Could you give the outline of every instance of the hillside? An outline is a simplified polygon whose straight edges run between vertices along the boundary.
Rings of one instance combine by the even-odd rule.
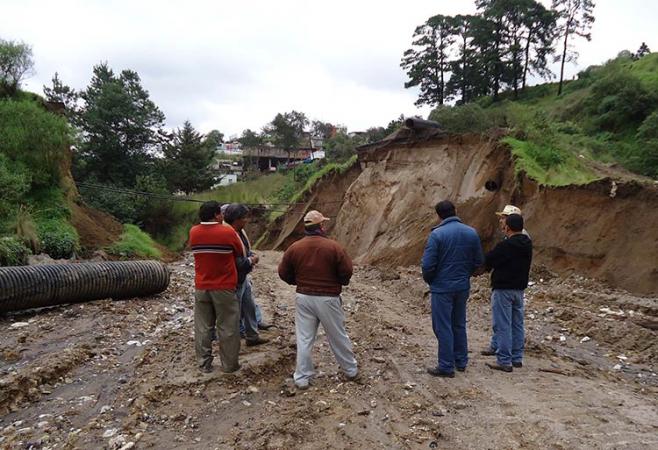
[[[576,80],[566,83],[563,95],[557,97],[557,83],[550,83],[529,87],[515,99],[512,92],[503,93],[497,103],[490,96],[462,106],[437,108],[430,115],[430,119],[438,121],[447,132],[484,132],[493,128],[504,128],[510,134],[502,140],[510,146],[517,160],[516,168],[541,184],[556,185],[580,184],[608,176],[615,178],[639,178],[634,175],[658,179],[658,53],[651,53],[636,61],[628,52],[622,52],[618,57],[598,66],[592,66],[581,72]]]

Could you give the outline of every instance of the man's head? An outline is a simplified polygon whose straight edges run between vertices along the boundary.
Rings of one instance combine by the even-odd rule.
[[[319,211],[313,210],[307,213],[304,218],[304,225],[306,230],[311,231],[319,229],[323,229],[323,224],[331,219],[324,216]]]
[[[524,222],[523,217],[519,214],[512,214],[505,216],[505,226],[504,231],[507,236],[509,236],[520,233],[523,231],[524,226]]]
[[[515,214],[521,216],[522,214],[521,210],[517,207],[509,204],[504,207],[502,211],[496,212],[496,214],[499,218],[499,224],[500,228],[504,233],[505,229],[504,229],[506,222],[506,218],[510,215]]]
[[[221,222],[222,220],[220,208],[221,206],[218,202],[214,201],[207,201],[202,204],[199,211],[199,217],[201,222],[208,222],[217,221]]]
[[[443,200],[436,204],[435,210],[440,219],[443,220],[456,215],[456,212],[454,204],[448,200]]]
[[[226,210],[230,204],[223,204],[220,209],[221,210],[221,214],[225,216]]]
[[[224,221],[235,228],[237,230],[242,230],[248,221],[250,210],[246,205],[240,204],[230,204],[226,209],[224,215]]]

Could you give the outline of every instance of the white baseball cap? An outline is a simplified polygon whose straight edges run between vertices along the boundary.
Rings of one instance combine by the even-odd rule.
[[[331,219],[328,218],[323,216],[319,211],[313,210],[307,213],[304,218],[304,223],[306,226],[320,224]]]
[[[499,212],[496,212],[496,215],[501,216],[507,216],[513,214],[523,215],[522,214],[521,209],[513,205],[508,204],[504,207],[503,211]]]

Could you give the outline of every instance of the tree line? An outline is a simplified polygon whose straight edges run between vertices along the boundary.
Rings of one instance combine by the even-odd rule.
[[[593,12],[595,5],[592,0],[553,0],[551,9],[547,8],[537,0],[475,0],[477,14],[452,16],[440,15],[432,16],[414,30],[412,45],[403,55],[401,65],[408,77],[405,88],[420,87],[420,93],[415,105],[441,105],[453,99],[463,104],[472,101],[478,97],[491,95],[495,101],[503,89],[513,90],[515,98],[525,88],[531,74],[547,80],[554,76],[548,65],[555,60],[561,63],[558,91],[559,96],[562,91],[565,63],[576,61],[577,55],[572,45],[574,38],[592,39],[590,31],[594,20]]]

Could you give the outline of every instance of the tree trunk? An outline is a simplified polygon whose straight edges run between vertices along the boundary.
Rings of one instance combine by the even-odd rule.
[[[527,75],[529,63],[530,44],[532,36],[532,32],[530,31],[529,31],[526,44],[525,53],[525,58],[523,74],[522,81],[522,90],[525,90],[526,86]]]
[[[560,78],[558,91],[557,96],[561,96],[563,86],[564,68],[566,59],[567,49],[567,44],[569,33],[569,28],[570,24],[568,22],[566,25],[564,43],[562,59],[561,64]]]

